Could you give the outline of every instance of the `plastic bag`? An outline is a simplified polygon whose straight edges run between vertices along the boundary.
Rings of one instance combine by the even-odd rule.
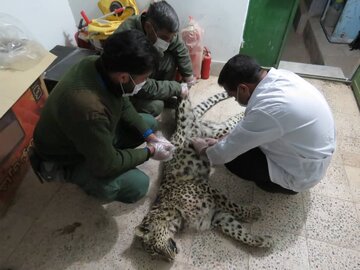
[[[31,38],[29,33],[26,29],[22,23],[13,17],[4,13],[0,13],[0,69],[8,69],[19,70],[23,71],[28,69],[32,67],[38,63],[45,56],[47,51],[37,42]]]
[[[184,42],[189,50],[189,52],[192,64],[194,76],[199,79],[201,76],[201,67],[203,56],[203,35],[204,31],[203,30],[195,20],[191,17],[189,17],[189,21],[188,26],[181,31],[181,35]]]

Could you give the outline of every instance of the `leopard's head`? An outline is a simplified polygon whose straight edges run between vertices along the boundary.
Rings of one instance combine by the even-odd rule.
[[[169,261],[173,261],[175,257],[178,252],[178,249],[175,242],[172,237],[172,234],[167,225],[164,221],[163,223],[152,224],[147,226],[142,224],[135,228],[135,235],[140,238],[141,241],[146,252],[148,252],[151,256],[161,258]]]

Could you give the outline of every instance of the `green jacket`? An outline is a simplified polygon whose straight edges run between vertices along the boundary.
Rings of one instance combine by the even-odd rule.
[[[148,152],[146,148],[136,149],[116,149],[113,144],[115,137],[115,132],[118,122],[122,121],[136,128],[142,134],[149,128],[136,111],[127,97],[122,97],[119,91],[115,86],[108,83],[99,73],[95,63],[99,56],[88,56],[70,69],[52,91],[44,107],[34,132],[34,143],[41,157],[47,160],[58,162],[69,165],[74,165],[85,161],[88,168],[96,178],[108,178],[116,176],[148,160]]]
[[[179,82],[173,81],[168,81],[161,78],[154,79],[149,79],[142,89],[144,89],[140,92],[140,96],[149,99],[159,99],[164,100],[169,98],[173,96],[180,96],[181,92],[181,87]],[[176,64],[180,73],[183,77],[187,77],[193,75],[192,65],[188,50],[186,46],[179,35],[180,34],[176,34],[170,44],[166,52],[171,54],[175,59]],[[141,19],[143,15],[133,15],[123,22],[114,33],[121,31],[136,29],[144,32]]]

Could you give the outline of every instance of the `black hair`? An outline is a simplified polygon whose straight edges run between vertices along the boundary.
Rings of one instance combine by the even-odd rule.
[[[163,30],[163,29],[171,33],[175,33],[179,31],[179,19],[175,11],[172,6],[171,6],[165,1],[158,1],[160,2],[155,2],[150,5],[147,11],[146,16],[146,20],[150,19],[155,25],[156,30]]]
[[[234,90],[241,83],[256,83],[260,81],[260,74],[261,68],[255,59],[247,55],[237,54],[228,60],[222,69],[219,76],[218,81],[219,86],[225,86],[231,90]]]
[[[158,62],[158,52],[150,42],[143,32],[136,30],[128,30],[112,34],[105,42],[101,59],[104,67],[107,72],[127,72],[133,74],[140,75],[149,72],[157,68]]]

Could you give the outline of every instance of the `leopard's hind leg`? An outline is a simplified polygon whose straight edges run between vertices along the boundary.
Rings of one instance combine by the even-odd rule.
[[[217,212],[214,216],[212,220],[212,226],[216,228],[217,227],[221,229],[223,233],[231,237],[248,245],[258,247],[271,247],[273,244],[272,238],[269,236],[260,236],[251,234],[247,229],[245,229],[235,217],[229,213],[223,212]]]
[[[261,215],[261,210],[259,207],[255,206],[246,206],[237,204],[230,201],[225,195],[221,194],[218,190],[214,188],[208,187],[208,192],[213,195],[217,208],[221,209],[224,212],[229,213],[234,216],[238,220],[244,222],[250,222],[258,220]]]

